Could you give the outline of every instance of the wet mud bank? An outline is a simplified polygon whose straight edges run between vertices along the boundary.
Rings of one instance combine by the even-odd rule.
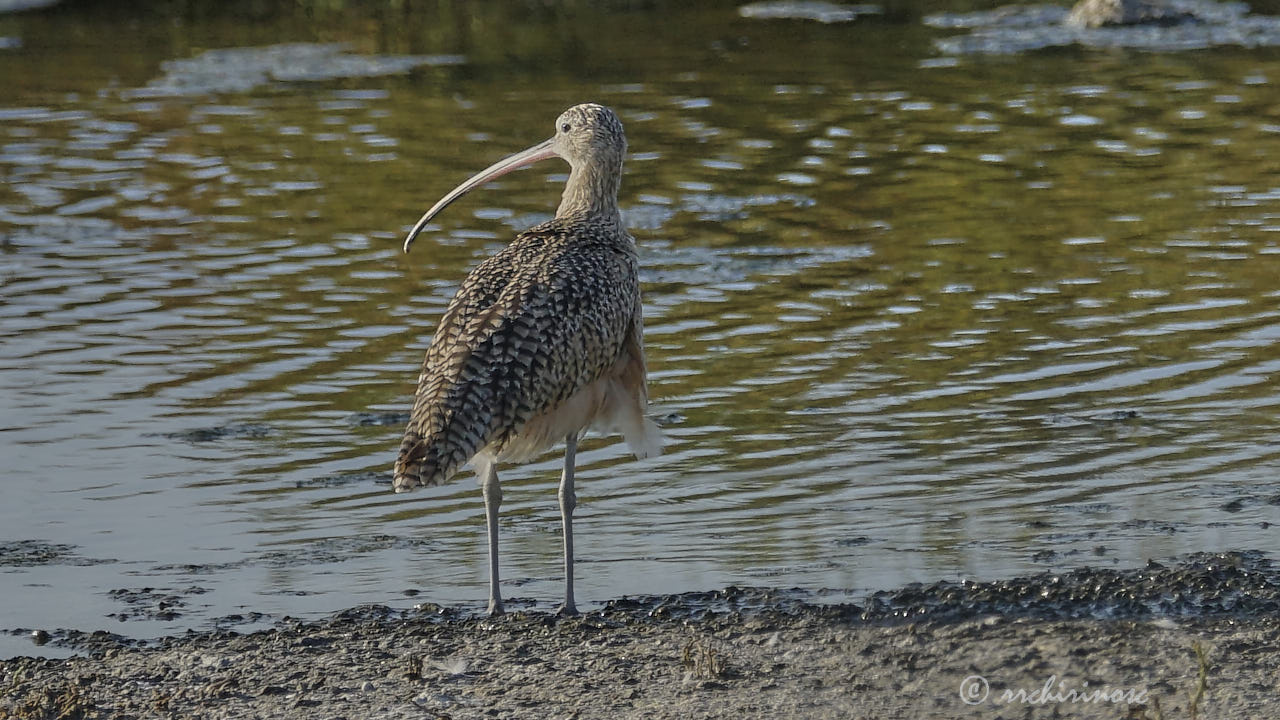
[[[1201,554],[1131,570],[1087,569],[994,582],[934,583],[874,594],[862,604],[820,604],[821,596],[798,590],[731,588],[714,592],[618,599],[582,617],[564,618],[541,612],[515,612],[494,620],[435,605],[406,610],[364,605],[315,623],[283,621],[274,629],[248,634],[225,632],[193,633],[141,643],[104,633],[64,633],[59,641],[89,654],[67,660],[17,658],[0,663],[0,716],[20,718],[241,717],[313,718],[616,717],[980,717],[1267,718],[1276,698],[1274,670],[1280,660],[1280,572],[1260,553]]]

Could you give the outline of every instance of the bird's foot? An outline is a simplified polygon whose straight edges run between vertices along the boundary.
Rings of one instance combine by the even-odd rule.
[[[574,617],[580,614],[579,613],[576,607],[573,603],[564,603],[558,608],[557,615],[561,617]]]
[[[497,617],[503,615],[505,611],[503,604],[500,600],[493,600],[491,599],[488,606],[487,615],[490,617]]]

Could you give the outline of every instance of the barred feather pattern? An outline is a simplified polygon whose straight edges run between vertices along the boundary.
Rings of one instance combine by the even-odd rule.
[[[470,273],[444,313],[427,353],[418,383],[414,407],[398,454],[393,485],[397,492],[444,483],[482,450],[488,461],[519,459],[506,457],[519,444],[521,457],[544,449],[560,438],[550,437],[543,447],[532,447],[520,434],[530,420],[552,411],[632,355],[638,355],[640,408],[645,404],[640,298],[634,241],[613,220],[591,217],[557,218],[530,229]],[[653,427],[642,415],[637,422]]]

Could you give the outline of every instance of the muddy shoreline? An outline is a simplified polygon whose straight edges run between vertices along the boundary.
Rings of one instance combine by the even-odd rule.
[[[581,617],[563,618],[541,612],[514,612],[494,620],[432,605],[406,610],[363,605],[318,622],[282,621],[273,629],[252,633],[194,632],[143,643],[104,633],[63,634],[59,642],[89,654],[67,659],[17,658],[0,663],[0,716],[18,718],[293,718],[646,717],[803,717],[878,718],[955,717],[1268,718],[1278,697],[1274,671],[1280,663],[1280,574],[1261,553],[1196,554],[1172,563],[1127,570],[1087,569],[986,583],[934,583],[874,594],[863,604],[818,605],[806,591],[732,587],[715,592],[619,599]]]

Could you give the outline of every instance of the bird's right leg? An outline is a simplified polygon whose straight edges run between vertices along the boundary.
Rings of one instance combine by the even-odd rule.
[[[482,481],[482,492],[484,498],[487,524],[490,570],[490,594],[488,608],[488,615],[493,616],[503,614],[504,609],[499,589],[498,540],[498,513],[502,498],[502,491],[500,487],[496,470],[496,463],[489,465]]]
[[[559,498],[562,520],[564,549],[565,601],[559,612],[563,615],[576,615],[578,611],[575,604],[573,575],[574,569],[574,556],[572,526],[572,515],[577,503],[574,488],[574,476],[577,436],[574,432],[566,437],[565,463],[559,490]]]

